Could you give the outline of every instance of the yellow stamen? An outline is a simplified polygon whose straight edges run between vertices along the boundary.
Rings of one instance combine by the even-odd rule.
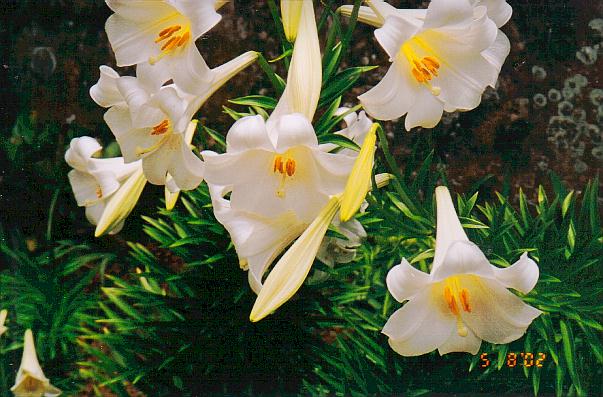
[[[273,162],[273,172],[281,174],[280,182],[276,192],[277,197],[281,198],[285,197],[285,185],[287,177],[293,177],[296,171],[296,161],[292,158],[285,155],[276,155]]]
[[[149,58],[149,63],[154,64],[170,53],[175,49],[183,46],[189,42],[191,38],[191,34],[189,28],[181,25],[172,25],[160,31],[154,42],[159,44],[162,43],[160,49],[161,52],[155,57]]]
[[[102,190],[100,186],[97,186],[96,190],[96,194],[97,198],[101,199],[103,195]]]
[[[459,336],[464,337],[468,335],[468,331],[462,320],[460,313],[461,309],[467,313],[471,313],[471,307],[469,299],[469,291],[465,288],[461,288],[460,278],[453,276],[447,278],[444,282],[444,286],[443,297],[451,313],[456,317],[457,331]]]
[[[411,66],[411,74],[419,84],[425,84],[434,95],[438,96],[442,90],[438,87],[432,86],[431,81],[438,76],[441,63],[439,59],[434,55],[432,53],[431,49],[425,46],[419,38],[414,37],[403,44],[399,52],[407,59]]]
[[[161,135],[169,131],[169,120],[165,119],[159,124],[153,127],[151,134],[152,135]]]

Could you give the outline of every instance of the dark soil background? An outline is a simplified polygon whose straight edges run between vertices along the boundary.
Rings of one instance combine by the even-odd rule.
[[[425,155],[433,148],[445,167],[452,187],[460,193],[478,185],[486,198],[496,189],[501,190],[505,185],[513,194],[521,186],[532,200],[539,184],[550,185],[550,171],[554,171],[570,188],[579,190],[601,170],[603,155],[601,132],[603,118],[601,104],[595,106],[590,97],[593,89],[602,87],[602,32],[588,26],[591,20],[603,17],[603,2],[588,0],[509,0],[515,10],[512,19],[503,29],[512,42],[512,50],[500,76],[498,89],[485,92],[481,106],[471,112],[447,114],[436,129],[404,131],[402,122],[385,123],[398,161],[403,167],[412,150]],[[19,227],[28,235],[34,235],[44,228],[56,186],[61,186],[55,217],[59,230],[66,229],[76,220],[84,227],[83,216],[73,214],[74,204],[66,182],[67,167],[61,160],[70,137],[83,134],[98,137],[106,146],[113,138],[102,118],[103,110],[88,97],[88,90],[98,79],[98,67],[103,64],[115,67],[114,58],[103,28],[110,11],[101,0],[2,0],[2,21],[0,25],[0,131],[5,152],[0,151],[0,224]],[[197,43],[210,66],[218,65],[247,50],[259,50],[269,59],[279,55],[280,45],[265,1],[233,1],[221,9],[223,21]],[[221,108],[229,98],[257,93],[272,95],[258,66],[253,65],[228,83],[201,110],[201,122],[225,134],[231,121]],[[344,102],[354,106],[355,97],[375,85],[387,70],[387,58],[373,36],[371,27],[358,24],[347,65],[378,65],[382,66],[366,74]],[[533,101],[536,94],[548,95],[550,89],[562,90],[577,73],[587,78],[587,86],[573,92],[570,127],[548,126],[558,114],[558,103],[549,100],[544,107]],[[30,142],[14,125],[20,118],[28,121],[31,128],[47,138],[44,142]],[[575,54],[588,46],[596,59],[589,66],[578,59]],[[428,1],[390,1],[394,6],[410,8],[427,7]],[[18,164],[5,153],[10,150],[23,153]],[[146,208],[158,205],[155,195]],[[123,74],[133,74],[133,68],[119,70]]]

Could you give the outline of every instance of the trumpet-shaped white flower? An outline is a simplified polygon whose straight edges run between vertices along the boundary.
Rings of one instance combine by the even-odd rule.
[[[63,393],[59,389],[50,384],[49,380],[44,374],[37,357],[32,331],[28,329],[25,333],[22,359],[20,367],[17,373],[15,385],[11,389],[15,397],[56,397]]]
[[[137,74],[144,83],[156,89],[171,79],[182,89],[195,94],[203,94],[206,85],[215,78],[216,69],[209,69],[195,45],[195,41],[218,23],[222,16],[215,11],[226,2],[213,0],[158,0],[140,1],[106,0],[107,5],[115,12],[108,19],[105,26],[108,38],[115,53],[118,66],[137,65]]]
[[[250,271],[250,284],[258,292],[263,274],[272,260],[312,222],[331,196],[342,192],[355,158],[345,155],[327,153],[320,150],[314,129],[308,120],[301,114],[283,115],[267,124],[261,116],[251,116],[240,119],[234,124],[227,136],[227,152],[220,155],[206,150],[202,154],[206,164],[206,179],[209,184],[227,186],[230,193],[228,212],[236,211],[237,215],[226,220],[215,207],[216,216],[229,230],[241,259],[248,264]],[[245,220],[254,220],[256,227],[245,226],[249,234],[232,229],[245,224]],[[257,228],[263,229],[265,233],[258,233]],[[223,191],[221,197],[228,192]]]
[[[8,311],[5,309],[1,310],[0,311],[0,336],[1,336],[9,329],[4,325],[8,314]]]
[[[165,185],[168,172],[172,176],[177,186],[182,189],[188,190],[196,188],[203,179],[203,162],[192,151],[185,139],[185,130],[199,105],[199,98],[186,94],[173,85],[164,87],[155,92],[150,91],[136,78],[127,76],[121,77],[109,67],[102,66],[99,82],[89,90],[92,97],[99,105],[111,108],[105,113],[104,118],[119,143],[125,162],[130,163],[142,159],[142,167],[146,178],[151,184]]]
[[[508,343],[521,337],[531,323],[541,312],[525,303],[507,288],[512,288],[526,294],[535,286],[539,276],[538,265],[525,254],[509,268],[499,268],[492,265],[477,246],[469,241],[456,214],[450,194],[445,187],[437,187],[436,192],[437,216],[437,230],[434,262],[429,275],[414,268],[405,260],[390,270],[387,276],[388,290],[398,302],[409,301],[391,316],[381,331],[389,337],[390,346],[401,355],[412,356],[424,354],[436,349],[443,355],[449,352],[466,352],[477,354],[482,340],[497,344]]]
[[[119,232],[123,226],[124,222],[136,203],[146,182],[142,173],[142,165],[140,161],[128,164],[124,163],[123,157],[102,159],[92,157],[103,149],[96,140],[90,137],[81,137],[72,139],[70,146],[65,155],[65,160],[73,169],[67,174],[78,205],[86,208],[86,217],[92,224],[97,225],[97,236],[108,231],[112,234]],[[117,216],[107,209],[116,206],[117,202],[109,204],[117,198],[120,203],[119,208],[125,205],[130,209]]]
[[[381,28],[375,30],[375,36],[390,58],[392,64],[381,82],[359,98],[367,112],[376,119],[389,120],[406,115],[405,126],[407,131],[416,126],[433,127],[438,123],[444,111],[469,110],[478,106],[483,92],[488,85],[494,86],[503,63],[511,48],[506,36],[498,30],[497,25],[489,16],[489,10],[493,15],[509,9],[498,5],[497,1],[482,2],[466,0],[433,0],[427,10],[397,10],[383,1],[370,1],[371,10],[363,9],[362,19]],[[347,14],[348,7],[341,10]],[[500,21],[508,17],[495,18]]]

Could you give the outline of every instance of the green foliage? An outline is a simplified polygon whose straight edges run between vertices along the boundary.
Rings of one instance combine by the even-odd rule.
[[[0,273],[0,309],[8,309],[8,332],[0,338],[0,396],[5,397],[14,382],[16,371],[21,359],[23,334],[26,329],[32,329],[35,337],[38,355],[48,377],[68,394],[77,390],[78,382],[64,377],[68,373],[76,370],[76,363],[82,356],[76,342],[81,332],[82,325],[94,323],[99,295],[94,285],[99,282],[106,266],[115,260],[115,255],[92,251],[89,246],[68,241],[60,241],[53,247],[40,253],[32,252],[23,244],[9,244],[8,240],[22,242],[26,240],[20,235],[6,236],[0,228],[0,263],[7,267]]]

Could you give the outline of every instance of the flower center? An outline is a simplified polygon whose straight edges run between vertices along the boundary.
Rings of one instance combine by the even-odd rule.
[[[273,162],[273,172],[276,174],[281,174],[279,186],[276,192],[277,197],[281,198],[285,197],[285,184],[287,177],[293,177],[296,171],[296,161],[292,157],[285,155],[276,155]]]
[[[155,150],[165,143],[167,139],[168,139],[172,136],[171,131],[170,121],[168,119],[164,119],[163,121],[151,128],[150,136],[162,136],[155,144],[151,146],[146,148],[138,147],[136,149],[136,155],[141,156],[149,153]]]
[[[459,336],[463,337],[467,336],[468,332],[467,328],[464,325],[460,316],[460,310],[470,313],[471,311],[471,306],[469,300],[469,293],[466,288],[462,288],[458,277],[454,276],[447,278],[444,282],[444,289],[443,293],[444,299],[447,304],[449,309],[455,316],[457,320],[457,331]]]
[[[437,56],[434,54],[432,49],[420,38],[415,36],[403,44],[399,52],[409,61],[411,68],[411,73],[417,82],[426,85],[434,96],[439,96],[441,89],[438,87],[431,86],[431,80],[438,76],[441,63]]]
[[[168,119],[164,119],[162,122],[153,127],[151,134],[152,135],[161,135],[169,131],[170,126],[169,121]]]
[[[175,50],[184,46],[190,41],[191,37],[190,28],[177,24],[168,27],[160,31],[155,41],[160,47],[160,54],[156,57],[151,57],[148,61],[152,64],[154,64],[162,58]]]

